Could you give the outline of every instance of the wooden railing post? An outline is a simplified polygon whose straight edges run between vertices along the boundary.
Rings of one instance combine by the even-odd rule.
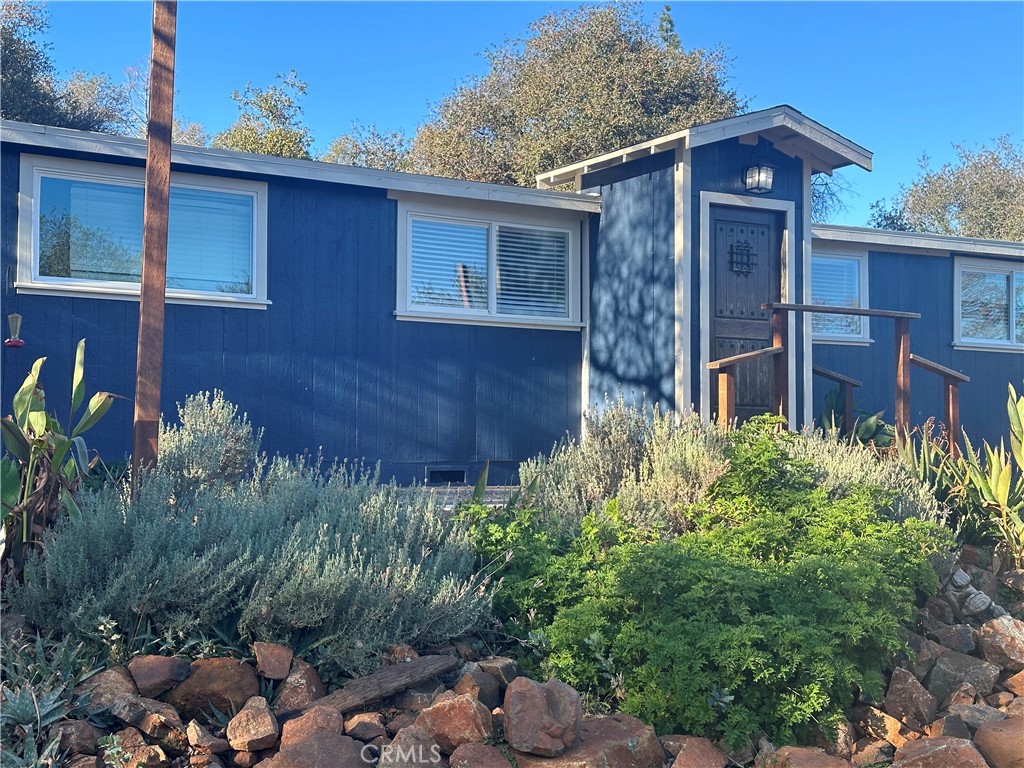
[[[945,390],[944,394],[946,418],[949,434],[949,455],[956,460],[960,453],[958,442],[960,431],[959,406],[958,399],[959,382],[955,379],[945,376],[943,380]]]
[[[844,403],[843,408],[843,430],[848,433],[852,432],[854,428],[853,405],[853,384],[845,381],[842,385],[842,390]]]
[[[719,424],[724,429],[729,429],[735,418],[736,379],[734,365],[720,369],[718,374]]]
[[[788,330],[787,313],[779,309],[773,309],[771,321],[772,339],[772,346],[782,351],[775,355],[773,362],[773,408],[776,413],[788,419],[788,358],[786,351]]]
[[[895,323],[895,427],[897,439],[901,441],[906,440],[909,434],[910,414],[910,333],[909,318],[897,317]]]

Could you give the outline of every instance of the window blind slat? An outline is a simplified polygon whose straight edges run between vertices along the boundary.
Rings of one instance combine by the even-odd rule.
[[[464,309],[486,311],[488,307],[488,227],[459,223],[413,218],[411,226],[411,248],[410,303],[417,306],[432,308],[460,307]]]
[[[812,263],[812,289],[811,302],[820,306],[851,307],[860,307],[860,263],[857,259],[814,256]],[[812,314],[812,330],[814,334],[824,336],[847,336],[859,338],[863,336],[863,318],[850,315]]]
[[[497,309],[499,314],[504,314],[568,318],[567,283],[568,237],[565,232],[511,227],[502,225],[498,227],[497,248]]]

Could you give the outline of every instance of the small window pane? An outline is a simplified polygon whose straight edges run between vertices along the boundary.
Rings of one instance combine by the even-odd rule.
[[[170,198],[167,287],[189,290],[239,294],[252,294],[253,212],[253,197],[247,195],[172,186]]]
[[[812,263],[812,303],[826,306],[859,308],[861,291],[860,280],[860,262],[856,259],[821,257],[814,257]],[[812,314],[812,328],[814,335],[825,336],[844,336],[863,337],[863,318],[850,315]]]
[[[978,271],[972,271],[964,269],[961,274],[961,338],[1006,341],[1010,341],[1010,285],[1011,275]]]
[[[1024,273],[1016,273],[1014,277],[1015,281],[1015,339],[1017,343],[1024,344]]]
[[[498,229],[497,246],[497,310],[499,314],[553,317],[568,317],[567,277],[568,234],[563,232],[502,226]]]
[[[40,248],[39,272],[41,276],[139,283],[141,273],[143,198],[143,188],[66,179],[43,177],[40,181],[40,205],[39,226]]]
[[[425,307],[456,308],[483,311],[488,310],[488,227],[413,218],[411,237],[411,280],[410,303]]]

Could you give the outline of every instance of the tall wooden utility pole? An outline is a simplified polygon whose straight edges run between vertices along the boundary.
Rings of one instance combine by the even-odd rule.
[[[153,0],[153,33],[150,78],[144,213],[143,249],[134,423],[133,477],[137,477],[139,468],[154,465],[157,458],[160,411],[170,185],[170,165],[173,110],[176,21],[177,0]]]

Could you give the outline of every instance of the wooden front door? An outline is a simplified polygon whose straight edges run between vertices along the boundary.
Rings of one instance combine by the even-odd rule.
[[[753,209],[715,206],[710,209],[711,255],[711,361],[771,346],[771,312],[760,308],[763,303],[778,302],[781,296],[781,239],[782,227],[779,213]],[[736,372],[736,417],[741,422],[753,415],[772,411],[772,364],[770,359],[760,359],[738,365]],[[717,376],[712,382],[712,403],[717,403]]]

